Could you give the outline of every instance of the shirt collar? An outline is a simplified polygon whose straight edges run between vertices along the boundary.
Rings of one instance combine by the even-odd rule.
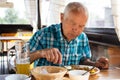
[[[62,41],[60,40],[64,40],[64,38],[62,34],[62,23],[61,23],[59,24],[58,24],[56,28],[56,32],[54,34],[56,35],[54,35],[56,39],[57,40]]]

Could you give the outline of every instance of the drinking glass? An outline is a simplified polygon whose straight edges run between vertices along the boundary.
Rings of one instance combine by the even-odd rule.
[[[24,74],[29,75],[30,71],[30,59],[29,54],[30,52],[29,47],[29,43],[25,43],[22,41],[17,41],[15,46],[16,54],[16,73],[19,74]]]

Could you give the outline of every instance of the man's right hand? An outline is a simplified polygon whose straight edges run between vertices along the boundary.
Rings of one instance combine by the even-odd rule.
[[[41,54],[40,52],[41,56],[41,58],[45,58],[49,61],[54,63],[55,64],[61,64],[62,62],[62,56],[60,52],[57,48],[49,48],[51,49],[46,49],[40,50]]]

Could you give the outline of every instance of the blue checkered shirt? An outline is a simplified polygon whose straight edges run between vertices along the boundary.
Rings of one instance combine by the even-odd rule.
[[[29,42],[30,44],[30,50],[33,51],[39,50],[47,48],[58,48],[62,55],[62,64],[53,64],[53,63],[48,61],[44,58],[39,59],[34,62],[34,65],[37,66],[52,65],[59,65],[57,66],[66,65],[73,65],[80,64],[81,61],[85,58],[91,58],[91,51],[89,45],[88,39],[85,33],[83,32],[77,37],[71,41],[69,42],[66,40],[64,38],[61,31],[62,31],[61,28],[61,24],[54,24],[56,25],[52,25],[48,27],[42,29],[36,32],[30,40]]]

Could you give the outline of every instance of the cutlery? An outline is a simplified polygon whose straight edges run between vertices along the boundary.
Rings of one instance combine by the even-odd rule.
[[[96,67],[94,65],[91,69],[82,74],[83,75],[87,74],[89,72]]]

